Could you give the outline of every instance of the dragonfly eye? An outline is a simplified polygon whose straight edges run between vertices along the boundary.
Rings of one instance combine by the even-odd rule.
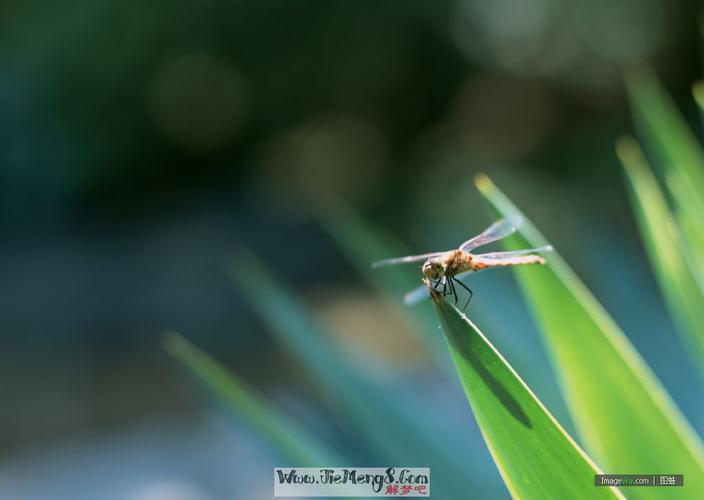
[[[433,262],[427,261],[424,265],[422,269],[423,274],[431,279],[435,280],[440,278],[444,273],[444,267],[442,263],[437,262]]]

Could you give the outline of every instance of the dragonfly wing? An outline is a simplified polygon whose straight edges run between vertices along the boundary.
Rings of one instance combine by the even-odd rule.
[[[422,285],[418,287],[405,294],[404,299],[404,303],[409,306],[414,305],[428,298],[429,298],[429,293],[426,285]]]
[[[473,255],[473,258],[492,259],[502,259],[516,257],[525,255],[533,253],[541,253],[553,251],[553,247],[550,245],[540,247],[528,249],[524,249],[512,251],[495,252]]]
[[[444,252],[435,252],[426,254],[394,258],[386,259],[374,262],[371,266],[373,268],[377,268],[392,265],[410,263],[424,261],[431,257],[434,257],[442,254]]]
[[[469,252],[474,249],[505,238],[513,234],[521,223],[521,219],[515,219],[511,220],[505,219],[500,219],[480,234],[464,242],[459,248],[464,251]]]
[[[545,264],[545,259],[535,253],[549,252],[553,250],[552,246],[548,245],[543,247],[536,248],[502,252],[495,252],[483,254],[473,255],[472,262],[475,266],[481,269],[493,267],[498,267],[518,265],[537,264]]]

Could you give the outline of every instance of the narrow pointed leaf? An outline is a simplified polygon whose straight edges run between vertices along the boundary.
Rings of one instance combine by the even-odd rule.
[[[419,285],[421,273],[409,273],[409,266],[393,266],[382,269],[372,269],[371,263],[381,259],[409,254],[410,251],[377,228],[371,228],[352,207],[341,201],[329,200],[325,210],[321,210],[318,217],[322,227],[335,241],[340,249],[354,266],[357,271],[372,286],[379,296],[390,297],[396,307],[402,311],[403,317],[408,318],[410,323],[417,327],[413,329],[423,340],[435,355],[440,366],[449,366],[446,351],[439,336],[433,334],[433,328],[436,324],[430,308],[420,307],[409,310],[402,302],[402,296]],[[421,266],[415,266],[417,270]]]
[[[600,470],[564,430],[482,332],[457,309],[438,296],[433,299],[457,373],[491,454],[513,498],[534,499],[557,498],[623,498],[615,488],[594,487],[594,477]]]
[[[700,117],[700,123],[704,126],[704,81],[701,80],[694,83],[692,87],[692,93],[695,100],[699,109]]]
[[[682,249],[680,231],[670,211],[665,198],[638,145],[633,139],[623,139],[618,143],[617,152],[626,172],[630,187],[631,199],[650,260],[669,310],[688,349],[704,377],[704,292],[695,278],[691,267]]]
[[[165,338],[163,344],[166,351],[184,366],[212,392],[215,396],[248,425],[254,429],[275,448],[297,466],[320,467],[346,464],[344,460],[313,436],[302,429],[294,422],[278,411],[272,404],[250,387],[246,383],[177,333],[170,333]]]
[[[542,332],[544,343],[551,356],[556,373],[560,379],[564,396],[580,437],[591,455],[607,473],[665,473],[683,473],[688,478],[685,487],[674,492],[656,488],[629,488],[628,497],[638,498],[698,498],[704,490],[704,451],[700,440],[644,361],[613,320],[564,260],[556,252],[549,257],[546,268],[516,268],[516,274],[532,313]],[[477,178],[477,187],[495,211],[506,217],[521,217],[525,221],[509,247],[541,246],[549,243],[537,229],[486,176]]]
[[[682,229],[684,250],[698,281],[704,284],[704,220],[702,209],[704,205],[704,149],[671,98],[658,80],[652,69],[646,67],[626,73],[626,82],[640,135],[646,150],[655,155],[654,167],[661,181],[664,181],[671,192],[675,217]],[[700,106],[704,100],[702,83],[693,86],[694,98]]]
[[[683,241],[682,250],[700,287],[704,289],[704,224],[702,224],[702,217],[704,213],[704,199],[700,199],[679,170],[670,169],[666,177],[666,183],[675,202],[675,215]]]
[[[698,193],[700,197],[704,197],[704,152],[695,135],[686,122],[670,97],[660,83],[652,69],[648,67],[642,67],[626,73],[625,80],[637,124],[645,142],[659,158],[658,166],[663,173],[668,169],[679,169],[687,180]]]
[[[346,424],[354,427],[359,436],[382,460],[399,464],[410,463],[433,468],[433,490],[438,496],[451,498],[470,488],[478,494],[493,494],[495,486],[484,481],[477,472],[468,472],[459,465],[465,450],[444,447],[434,436],[435,419],[427,403],[407,393],[389,391],[374,383],[349,364],[326,339],[326,335],[317,323],[282,285],[278,283],[254,255],[242,252],[236,259],[237,263],[231,270],[232,277],[245,293],[251,305],[280,341],[296,357],[322,388],[330,403],[345,419]]]

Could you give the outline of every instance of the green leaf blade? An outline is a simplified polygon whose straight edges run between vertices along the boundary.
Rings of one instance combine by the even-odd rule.
[[[441,339],[434,334],[435,320],[430,308],[413,308],[410,313],[401,300],[404,294],[420,285],[420,280],[417,275],[411,275],[401,266],[390,266],[381,271],[372,268],[371,263],[384,258],[410,254],[407,249],[377,227],[372,228],[353,207],[340,200],[329,200],[326,209],[319,211],[318,218],[321,226],[332,239],[336,242],[337,246],[354,266],[359,274],[371,285],[380,297],[391,297],[396,307],[400,308],[404,317],[416,327],[412,331],[417,332],[435,355],[440,366],[449,365],[446,351]]]
[[[178,333],[169,333],[164,338],[163,347],[172,357],[183,365],[233,412],[294,464],[303,467],[341,466],[346,462],[334,452],[273,407],[273,405],[251,388],[242,380],[224,367],[210,356],[196,347]]]
[[[682,249],[689,264],[692,272],[701,289],[704,289],[704,225],[702,217],[704,216],[704,199],[700,199],[683,176],[679,170],[670,170],[665,179],[669,191],[675,201],[675,217],[682,236]]]
[[[392,463],[401,464],[410,462],[433,468],[435,481],[433,491],[440,497],[455,498],[470,487],[477,495],[495,495],[498,484],[485,481],[478,471],[466,471],[461,462],[467,457],[463,448],[447,447],[447,443],[433,438],[436,424],[432,410],[424,408],[425,402],[411,394],[398,392],[390,396],[387,389],[374,383],[345,359],[326,338],[323,329],[287,289],[271,275],[264,264],[253,254],[243,251],[236,258],[237,265],[231,268],[231,275],[235,283],[241,288],[250,304],[276,337],[298,360],[303,368],[313,376],[329,403],[344,420],[344,425],[354,428],[361,441],[385,464]]]
[[[644,361],[613,320],[559,254],[556,252],[548,257],[548,265],[544,268],[518,267],[515,272],[533,315],[543,335],[544,343],[550,355],[572,418],[587,449],[607,473],[655,473],[666,470],[684,473],[688,479],[684,488],[667,492],[657,488],[633,488],[628,491],[629,498],[698,498],[704,489],[704,450],[700,440]],[[542,246],[549,243],[537,229],[486,176],[477,179],[477,187],[496,212],[508,218],[522,217],[523,225],[511,241],[514,248]]]
[[[700,198],[704,198],[704,152],[696,137],[657,78],[651,67],[640,67],[625,74],[626,87],[632,104],[636,121],[644,138],[658,156],[663,173],[670,169],[679,169],[698,194]]]
[[[668,204],[637,143],[632,139],[622,139],[617,146],[618,155],[624,167],[629,184],[631,199],[650,260],[670,312],[687,347],[704,377],[704,300],[704,293],[682,248],[682,236],[679,228],[670,211]]]
[[[688,259],[699,283],[704,285],[704,149],[651,68],[646,67],[626,73],[626,87],[630,96],[635,119],[644,144],[649,153],[654,153],[656,158],[654,165],[662,181],[666,183],[672,197],[676,219],[682,230],[683,242]],[[704,102],[704,82],[699,82],[693,86],[693,95],[700,108]]]
[[[562,428],[481,331],[453,306],[436,296],[433,300],[456,370],[489,449],[513,498],[623,498],[616,488],[594,487],[594,475],[601,471]]]

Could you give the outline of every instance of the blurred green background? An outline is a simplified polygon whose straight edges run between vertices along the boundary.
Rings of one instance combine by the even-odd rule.
[[[354,367],[384,386],[410,388],[430,416],[440,414],[474,449],[461,459],[484,476],[484,492],[507,497],[458,386],[388,304],[374,295],[322,225],[330,199],[345,199],[375,226],[395,235],[412,254],[452,248],[490,222],[470,179],[486,171],[548,235],[623,328],[697,430],[704,431],[701,386],[675,334],[642,249],[614,149],[615,138],[633,130],[619,72],[627,66],[650,60],[696,130],[701,130],[689,90],[702,73],[698,2],[654,0],[389,2],[245,1],[192,0],[138,4],[54,0],[0,3],[0,391],[0,498],[149,499],[271,498],[271,468],[283,463],[277,452],[207,396],[159,346],[162,332],[176,329],[276,402],[288,415],[367,466],[372,455],[360,448],[320,395],[315,382],[249,306],[245,291],[231,282],[227,267],[250,264],[236,257],[244,248],[254,252],[326,327],[330,341]],[[568,431],[572,428],[548,362],[509,272],[499,271],[476,276],[470,312]]]

